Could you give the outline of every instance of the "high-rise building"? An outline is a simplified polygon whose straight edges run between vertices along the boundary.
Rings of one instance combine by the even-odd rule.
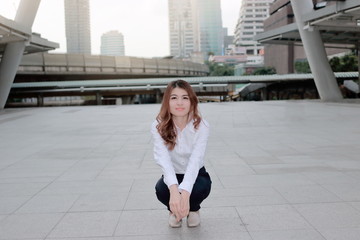
[[[125,54],[124,38],[122,33],[120,33],[117,31],[108,31],[110,32],[104,33],[101,37],[101,55],[116,56],[124,56]]]
[[[89,0],[64,0],[65,14],[65,23],[67,46],[67,53],[80,53],[91,54],[91,40],[90,23]]]
[[[223,39],[220,0],[168,0],[169,14],[170,44],[170,54],[177,57],[183,58],[187,58],[193,55],[198,55],[200,51],[206,59],[209,52],[211,52],[217,55],[221,55],[223,51]]]
[[[237,46],[245,47],[247,55],[258,55],[262,54],[264,50],[264,47],[252,38],[259,33],[264,31],[264,25],[263,27],[264,20],[269,17],[269,11],[271,3],[275,0],[242,0],[239,16],[235,31],[235,39],[234,41]]]
[[[194,20],[195,14],[194,16],[193,0],[168,0],[169,18],[170,42],[170,54],[177,57],[186,58],[190,56],[191,52],[199,50],[197,49],[195,50],[196,47],[194,29],[195,31]]]
[[[215,55],[223,55],[223,32],[221,12],[221,7],[220,0],[196,0],[196,8],[198,16],[198,26],[200,37],[200,51],[207,56],[209,52]]]
[[[223,54],[226,55],[230,55],[228,54],[230,49],[230,47],[231,49],[234,41],[234,37],[233,35],[231,36],[228,35],[228,30],[227,28],[223,28],[223,42],[224,40],[223,47]]]

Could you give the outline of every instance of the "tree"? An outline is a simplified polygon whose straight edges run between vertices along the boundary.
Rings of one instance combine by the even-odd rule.
[[[343,56],[341,59],[341,67],[342,65],[341,71],[344,72],[354,71],[358,71],[358,59],[356,55],[352,54],[350,54]]]
[[[348,54],[339,58],[340,57],[335,57],[331,58],[329,62],[331,67],[334,72],[341,72],[358,71],[358,60],[357,56],[353,53],[352,54]]]
[[[299,60],[295,61],[295,72],[298,73],[311,73],[310,67],[308,62],[305,58],[304,60]]]
[[[352,53],[341,57],[336,56],[330,59],[329,62],[331,69],[335,72],[345,72],[358,71],[358,59],[357,55],[354,54],[356,53]],[[311,72],[308,61],[306,59],[304,60],[296,61],[295,64],[295,69],[297,73],[309,73]]]
[[[209,67],[209,71],[210,71],[209,75],[212,76],[233,76],[234,74],[234,66],[231,65],[221,64],[206,62],[206,63]]]
[[[332,70],[335,72],[341,72],[342,70],[341,61],[339,57],[334,57],[330,59],[329,62],[330,65]]]
[[[254,75],[269,75],[276,74],[276,69],[273,67],[261,67],[263,68],[259,68],[255,69],[253,73],[251,74]]]

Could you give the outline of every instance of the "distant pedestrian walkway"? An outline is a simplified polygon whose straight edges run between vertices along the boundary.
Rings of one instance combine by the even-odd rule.
[[[264,102],[232,102],[200,104],[201,112],[211,125],[211,134],[205,163],[213,181],[212,193],[205,201],[201,210],[202,222],[200,227],[191,229],[184,226],[179,229],[169,228],[167,224],[168,216],[164,208],[157,200],[154,191],[154,184],[162,172],[153,160],[150,126],[161,105],[133,105],[7,109],[0,112],[0,240],[50,239],[55,240],[163,240],[197,239],[216,240],[290,240],[358,240],[360,235],[360,132],[359,128],[360,102],[325,103],[318,101],[268,101]]]

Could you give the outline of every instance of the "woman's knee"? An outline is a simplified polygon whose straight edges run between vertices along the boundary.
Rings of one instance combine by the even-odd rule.
[[[195,183],[191,194],[194,195],[204,198],[206,198],[209,194],[211,190],[211,179],[206,177],[198,177]]]
[[[155,190],[157,198],[162,202],[167,201],[168,201],[170,193],[169,194],[169,190],[166,184],[164,183],[163,178],[160,178],[156,184],[155,186]]]

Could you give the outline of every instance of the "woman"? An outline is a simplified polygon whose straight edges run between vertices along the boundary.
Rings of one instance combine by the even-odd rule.
[[[187,223],[188,227],[197,227],[200,223],[200,218],[199,211],[201,202],[209,195],[211,188],[211,179],[204,166],[204,156],[209,134],[209,125],[205,120],[200,117],[198,110],[198,100],[191,86],[185,80],[177,80],[169,83],[164,93],[161,109],[156,119],[152,125],[151,131],[153,136],[154,144],[154,156],[155,160],[164,173],[155,186],[157,198],[166,206],[170,212],[169,217],[169,225],[172,227],[181,227],[182,219],[187,217]]]

